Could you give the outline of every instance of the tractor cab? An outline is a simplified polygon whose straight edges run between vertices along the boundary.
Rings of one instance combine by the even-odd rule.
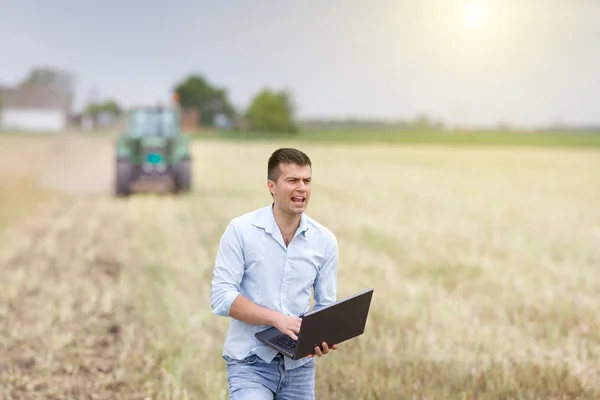
[[[173,107],[164,107],[158,106],[156,107],[137,107],[129,111],[126,122],[126,135],[133,138],[147,138],[151,137],[172,138],[180,135],[181,131],[181,120],[179,110]]]
[[[168,187],[170,191],[176,192],[190,189],[190,170],[191,158],[189,152],[189,138],[181,133],[181,119],[179,109],[175,107],[151,106],[147,107],[137,107],[130,110],[127,115],[124,131],[117,141],[116,150],[117,167],[116,188],[117,194],[126,195],[137,187]]]

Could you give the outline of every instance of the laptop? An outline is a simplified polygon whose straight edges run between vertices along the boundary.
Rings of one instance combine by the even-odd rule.
[[[297,335],[298,341],[294,340],[274,327],[268,328],[255,334],[257,339],[295,361],[315,353],[314,348],[325,342],[330,348],[334,344],[338,344],[363,334],[365,329],[367,318],[374,289],[368,289],[341,300],[319,310],[310,312],[303,315],[300,331]]]

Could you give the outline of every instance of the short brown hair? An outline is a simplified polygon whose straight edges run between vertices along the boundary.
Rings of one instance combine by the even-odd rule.
[[[281,172],[279,166],[281,164],[294,164],[302,166],[309,165],[312,169],[311,159],[303,152],[294,148],[280,148],[273,152],[268,161],[268,180],[277,181]]]

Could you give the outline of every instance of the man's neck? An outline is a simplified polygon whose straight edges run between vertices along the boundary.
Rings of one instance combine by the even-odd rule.
[[[293,215],[283,213],[275,206],[273,206],[274,215],[276,222],[279,227],[283,232],[288,233],[295,232],[298,228],[300,224],[301,219],[300,215]]]

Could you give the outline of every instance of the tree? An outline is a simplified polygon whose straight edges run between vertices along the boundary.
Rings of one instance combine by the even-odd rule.
[[[214,127],[216,122],[220,116],[224,116],[232,120],[235,116],[236,112],[233,106],[228,99],[227,89],[214,86],[202,76],[198,75],[191,75],[176,85],[174,91],[178,95],[181,106],[185,108],[192,108],[198,110],[200,117],[199,124]]]
[[[103,102],[92,102],[88,103],[83,112],[83,115],[90,117],[94,126],[100,126],[115,123],[122,114],[124,112],[115,100],[107,100]]]
[[[265,88],[254,97],[246,114],[250,129],[256,131],[275,133],[294,133],[298,132],[298,128],[294,120],[294,108],[291,94],[285,90],[278,92]]]
[[[105,113],[113,116],[114,117],[119,117],[122,113],[122,109],[115,100],[109,100],[102,103],[92,103],[88,104],[83,114],[91,115],[95,118],[98,114]]]

